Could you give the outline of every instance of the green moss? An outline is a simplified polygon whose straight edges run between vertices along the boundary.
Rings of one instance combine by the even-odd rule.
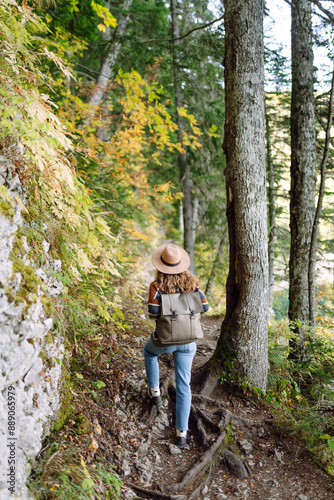
[[[35,208],[30,205],[29,208],[28,212],[25,212],[23,215],[24,220],[29,223],[33,222],[37,222],[39,218],[39,216],[38,212]]]
[[[71,388],[71,383],[70,376],[66,368],[63,363],[62,372],[60,382],[60,407],[54,420],[51,425],[51,430],[58,432],[62,427],[68,418],[71,408],[72,395],[70,390]]]
[[[12,289],[7,286],[4,287],[4,288],[7,299],[10,302],[8,303],[14,302],[15,307],[16,306],[20,303],[25,303],[25,299],[24,298],[20,296],[15,294]]]
[[[19,233],[17,232],[14,239],[13,243],[13,247],[11,252],[10,257],[13,261],[13,258],[18,258],[22,259],[26,253],[22,240],[21,234],[17,234]]]
[[[232,425],[230,424],[225,426],[225,432],[226,432],[224,440],[224,445],[227,446],[232,446],[234,443],[234,433],[235,427]]]
[[[39,352],[39,356],[43,361],[43,365],[48,368],[50,368],[52,367],[54,363],[53,364],[53,359],[50,357],[45,349],[41,349],[40,354]]]
[[[21,297],[25,297],[30,294],[38,294],[38,285],[42,285],[41,279],[37,275],[35,271],[32,266],[25,264],[22,259],[15,257],[15,254],[11,253],[10,257],[13,262],[13,272],[20,272],[22,277],[22,286],[18,293]]]
[[[52,303],[50,299],[47,297],[42,297],[41,300],[42,303],[44,308],[45,313],[48,318],[52,317],[53,309]],[[53,341],[51,336],[51,342]],[[50,336],[52,335],[48,334],[47,337],[50,335]]]
[[[0,215],[1,215],[5,216],[11,219],[13,218],[15,213],[13,208],[11,204],[7,201],[3,200],[0,200]]]
[[[76,421],[76,426],[75,424],[77,434],[86,434],[90,432],[91,428],[91,424],[89,420],[83,415],[79,415]]]

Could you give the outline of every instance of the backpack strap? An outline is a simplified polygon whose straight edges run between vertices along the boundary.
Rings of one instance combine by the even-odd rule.
[[[190,319],[194,319],[195,317],[195,310],[193,302],[192,297],[190,294],[187,294],[185,295],[188,306],[190,313]],[[191,302],[192,304],[189,303]]]
[[[178,315],[177,312],[177,307],[175,304],[175,298],[174,294],[168,294],[169,303],[170,305],[170,309],[172,313],[171,320],[177,320]]]

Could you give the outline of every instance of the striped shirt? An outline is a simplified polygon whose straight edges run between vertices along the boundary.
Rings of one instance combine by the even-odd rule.
[[[161,313],[161,292],[159,288],[159,284],[157,281],[153,281],[150,285],[149,289],[149,293],[148,306],[149,317],[154,319],[158,319]],[[205,295],[201,288],[198,286],[195,290],[195,292],[198,291],[200,295],[203,308],[203,312],[207,312],[209,308],[209,304]]]

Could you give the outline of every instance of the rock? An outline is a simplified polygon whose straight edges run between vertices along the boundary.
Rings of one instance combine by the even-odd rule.
[[[52,425],[59,424],[66,415],[66,409],[69,404],[70,397],[64,392],[63,406],[60,405],[59,384],[62,379],[62,361],[64,353],[64,338],[50,331],[52,324],[49,297],[39,281],[47,279],[47,265],[51,265],[52,257],[45,253],[46,265],[40,270],[35,258],[27,244],[27,239],[18,231],[24,224],[20,206],[17,202],[16,196],[20,196],[24,204],[24,200],[19,179],[16,175],[9,184],[12,192],[14,216],[0,213],[0,322],[1,326],[0,345],[0,421],[6,423],[8,416],[8,404],[10,396],[15,398],[13,408],[16,424],[15,456],[17,466],[15,479],[16,497],[25,500],[32,498],[25,485],[31,470],[31,465],[42,446],[42,440],[49,432]],[[5,500],[9,497],[7,477],[9,455],[5,451],[0,457],[0,499]],[[24,266],[29,271],[23,282],[23,272],[13,272],[13,249],[17,250]],[[0,448],[7,441],[7,430],[4,424],[0,430]],[[28,289],[21,287],[31,284],[35,298],[28,302],[24,293],[29,294]],[[0,167],[0,177],[12,171],[8,162],[4,168]],[[63,290],[63,284],[52,278],[59,290]],[[38,253],[44,253],[47,247],[39,244]],[[13,300],[21,292],[19,304]]]
[[[139,457],[147,455],[150,447],[151,445],[152,439],[151,435],[149,435],[148,439],[142,441],[137,450],[137,453]]]
[[[237,426],[243,428],[247,427],[247,423],[245,419],[241,417],[234,415],[232,415],[231,420],[232,425]]]
[[[248,440],[244,439],[240,439],[238,442],[242,450],[245,454],[249,454],[252,451],[253,447],[253,446]]]
[[[119,409],[117,409],[115,413],[118,417],[119,419],[123,421],[127,420],[127,416],[125,412]]]
[[[124,476],[132,475],[131,474],[131,468],[129,464],[128,460],[124,459],[122,463],[122,469]]]
[[[179,448],[175,445],[171,443],[169,443],[168,448],[169,446],[169,450],[172,455],[176,455],[181,454],[181,449]]]
[[[249,473],[246,468],[242,461],[232,452],[226,449],[223,452],[223,457],[226,464],[230,471],[239,478],[243,479],[249,476]]]
[[[154,448],[153,452],[154,450],[155,458],[155,466],[159,466],[161,463],[161,458],[160,456]]]
[[[264,436],[266,431],[265,430],[263,427],[260,427],[257,432],[258,437],[260,437]]]
[[[283,463],[282,457],[284,453],[283,451],[279,452],[276,448],[274,452],[274,457],[281,463]]]
[[[159,428],[157,426],[153,426],[152,429],[152,436],[153,434],[156,438],[160,439],[163,439],[164,437],[164,432]]]
[[[139,481],[145,485],[148,485],[151,481],[151,480],[153,473],[154,467],[152,462],[148,457],[144,457],[140,459],[138,458],[136,462],[136,467],[139,473]]]
[[[127,500],[135,500],[139,498],[135,492],[128,487],[123,483],[122,488],[122,498],[126,499]]]
[[[298,495],[297,499],[300,500],[308,500],[308,497],[305,495],[301,494],[299,495]]]
[[[160,429],[162,425],[163,427],[169,427],[169,420],[166,412],[160,409],[159,414],[156,418],[155,421],[157,424]]]

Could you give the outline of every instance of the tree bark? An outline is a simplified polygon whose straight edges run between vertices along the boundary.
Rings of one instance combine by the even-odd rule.
[[[316,284],[316,261],[317,237],[321,212],[325,189],[326,173],[327,161],[328,163],[329,150],[331,139],[331,132],[333,113],[334,89],[334,70],[333,68],[331,89],[328,110],[325,144],[320,170],[321,175],[318,200],[313,225],[311,238],[309,262],[308,276],[309,290],[309,306],[310,316],[309,318],[311,327],[316,328],[315,313],[315,308],[316,300],[315,296]]]
[[[192,191],[193,183],[190,173],[190,168],[186,153],[187,152],[179,153],[178,159],[179,171],[183,196],[182,203],[183,210],[184,248],[188,253],[190,258],[190,265],[189,270],[194,273],[194,244],[193,221]],[[171,10],[173,41],[173,72],[175,95],[175,104],[177,108],[182,108],[184,104],[178,67],[177,46],[179,43],[180,34],[177,7],[177,0],[171,0],[170,4]],[[178,140],[181,144],[183,140],[183,133],[185,130],[185,123],[181,116],[177,113],[178,136]]]
[[[114,33],[114,38],[109,51],[102,65],[98,79],[89,100],[89,104],[96,107],[101,101],[103,97],[110,79],[121,47],[121,43],[120,39],[124,34],[129,18],[129,13],[133,0],[124,0],[123,7],[123,12],[118,20],[116,29]]]
[[[218,265],[222,252],[223,246],[225,241],[225,237],[226,229],[225,227],[222,232],[222,235],[219,243],[217,252],[212,267],[210,275],[208,279],[206,287],[205,292],[206,297],[209,298],[210,293],[211,289],[216,273],[216,272]]]
[[[292,66],[291,130],[291,177],[290,200],[290,224],[291,238],[289,272],[289,317],[297,337],[291,343],[292,350],[291,357],[297,358],[301,355],[305,338],[310,338],[309,323],[310,318],[308,276],[312,228],[314,215],[315,181],[316,183],[315,166],[316,152],[313,83],[313,64],[311,2],[307,0],[291,0]]]
[[[225,133],[223,146],[226,156],[227,213],[230,245],[229,272],[226,287],[226,314],[214,357],[222,361],[228,369],[240,379],[247,379],[251,385],[266,390],[268,362],[268,256],[266,188],[264,86],[263,12],[264,8],[263,0],[225,0],[225,90],[226,98]]]
[[[268,180],[269,216],[269,234],[268,249],[269,271],[269,307],[272,308],[273,304],[274,276],[275,250],[277,237],[276,218],[276,203],[275,196],[274,173],[274,169],[272,156],[271,141],[269,117],[266,113],[266,137],[267,159]]]

